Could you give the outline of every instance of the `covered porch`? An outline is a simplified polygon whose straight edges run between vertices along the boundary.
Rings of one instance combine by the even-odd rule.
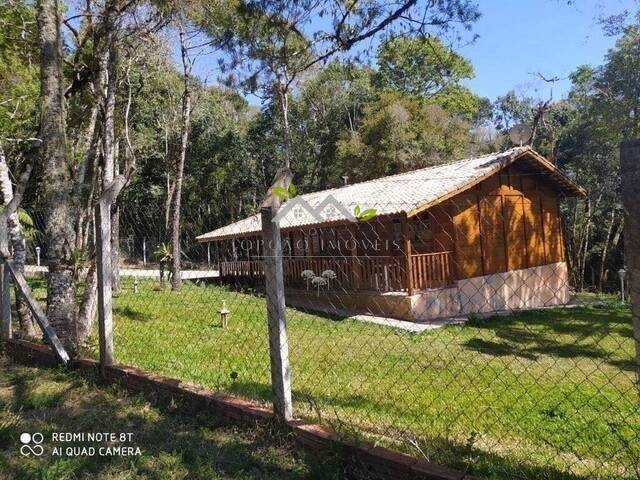
[[[287,229],[282,231],[283,269],[285,287],[293,289],[318,289],[318,285],[313,283],[313,277],[323,277],[327,281],[320,286],[321,291],[351,292],[356,291],[379,293],[402,292],[411,295],[419,291],[450,286],[457,278],[451,217],[446,212],[436,209],[408,219],[405,214],[380,217],[365,223],[348,222],[303,228]],[[219,269],[221,281],[227,283],[253,285],[263,284],[262,239],[257,234],[216,239],[209,244],[211,255]]]
[[[319,287],[323,290],[334,290],[341,291],[358,290],[383,293],[390,292],[407,292],[412,295],[415,291],[444,287],[452,284],[455,277],[453,270],[452,251],[434,253],[412,254],[407,258],[403,256],[358,256],[337,258],[325,257],[303,257],[283,259],[284,284],[288,288],[314,288],[311,278],[307,279],[303,276],[303,271],[311,271],[317,276],[321,276],[323,272],[330,271],[334,272],[336,278],[327,279],[327,284]],[[249,260],[221,261],[219,267],[221,281],[228,283],[251,284],[262,284],[264,272],[262,258]]]

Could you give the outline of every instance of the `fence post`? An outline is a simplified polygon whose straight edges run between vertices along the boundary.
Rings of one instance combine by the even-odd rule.
[[[111,245],[111,213],[110,204],[101,199],[95,205],[95,226],[96,236],[95,240],[98,284],[98,317],[100,365],[102,373],[104,374],[104,367],[112,365],[114,361],[112,303],[112,268]]]
[[[279,226],[277,222],[272,221],[277,212],[281,202],[279,198],[274,194],[271,188],[261,206],[261,213],[263,244],[263,255],[268,322],[271,376],[274,404],[274,411],[278,419],[288,421],[293,418],[288,338],[287,333],[281,238]],[[287,189],[291,181],[292,175],[288,169],[278,171],[274,186],[281,186]]]
[[[406,214],[401,217],[401,225],[404,242],[403,247],[405,259],[405,287],[409,296],[414,295],[414,288],[413,281],[411,248],[410,230]]]
[[[625,260],[629,277],[628,281],[633,322],[633,336],[635,340],[635,356],[637,383],[640,389],[640,214],[638,210],[638,200],[640,196],[640,138],[622,143],[620,147],[620,171],[622,187],[622,196],[624,212],[624,236]]]

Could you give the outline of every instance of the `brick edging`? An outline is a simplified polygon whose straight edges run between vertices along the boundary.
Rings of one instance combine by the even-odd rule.
[[[287,427],[294,436],[297,444],[306,449],[316,451],[329,448],[340,452],[344,459],[357,462],[358,467],[370,473],[374,478],[383,479],[450,480],[475,480],[472,476],[389,449],[366,442],[357,443],[341,439],[336,433],[320,425],[307,423],[301,420],[288,421]],[[171,401],[178,397],[181,401],[181,407],[206,410],[218,416],[222,421],[236,425],[249,426],[272,421],[274,416],[271,410],[234,396],[222,393],[216,393],[193,384],[147,372],[137,368],[117,365],[105,368],[104,379],[111,383],[117,383],[129,391],[142,394],[152,401]],[[58,365],[56,358],[47,346],[16,339],[11,339],[5,343],[7,355],[15,362],[24,364],[50,367]],[[99,371],[99,364],[95,360],[85,359],[78,359],[73,362],[73,367],[83,371],[95,374]]]

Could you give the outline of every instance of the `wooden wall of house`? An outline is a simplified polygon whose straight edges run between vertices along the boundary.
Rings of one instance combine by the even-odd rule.
[[[409,228],[412,251],[413,254],[434,253],[439,252],[452,251],[455,245],[453,233],[453,224],[449,206],[447,204],[436,206],[427,211],[410,218],[409,223]]]
[[[534,171],[523,164],[515,163],[498,174],[484,181],[474,188],[454,197],[439,208],[449,212],[452,229],[452,242],[455,252],[456,274],[458,278],[466,278],[564,261],[562,230],[558,206],[559,193],[539,171]]]
[[[409,219],[407,229],[413,254],[452,252],[453,273],[455,278],[467,278],[564,261],[562,230],[558,207],[559,192],[543,174],[524,163],[517,162],[475,187]],[[303,228],[283,232],[283,252],[286,257],[402,256],[405,248],[402,216],[378,216],[367,222]],[[261,240],[256,235],[218,242],[217,250],[222,261],[255,259],[261,256]]]

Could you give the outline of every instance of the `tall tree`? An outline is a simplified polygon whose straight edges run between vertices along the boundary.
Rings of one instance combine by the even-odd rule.
[[[567,170],[571,171],[578,181],[589,189],[585,202],[570,203],[566,208],[568,252],[575,283],[580,289],[589,286],[602,289],[615,285],[616,279],[611,273],[623,265],[621,242],[623,224],[622,207],[620,198],[619,157],[618,144],[626,138],[633,138],[640,135],[640,79],[639,75],[640,29],[636,24],[623,28],[624,33],[608,53],[604,65],[598,67],[582,66],[571,75],[572,87],[567,101],[572,113],[570,120],[558,136],[558,163]]]
[[[49,265],[47,312],[59,335],[71,351],[76,351],[90,332],[95,308],[95,266],[92,258],[92,207],[98,199],[114,203],[133,171],[133,165],[129,164],[118,175],[116,120],[116,99],[118,91],[118,52],[125,38],[134,39],[160,24],[154,9],[145,8],[138,12],[139,1],[109,0],[103,3],[85,2],[82,7],[79,26],[67,19],[63,24],[70,30],[73,43],[68,53],[69,69],[63,70],[62,29],[64,8],[59,0],[44,0],[38,4],[38,20],[40,28],[41,68],[41,136],[43,151],[40,173],[48,181],[39,183],[45,211],[46,252]],[[79,310],[75,304],[76,288],[83,279],[86,287]],[[85,280],[80,277],[89,257],[89,267]],[[70,72],[70,78],[64,79],[64,71]],[[71,132],[71,140],[67,142],[66,132]]]
[[[171,286],[173,291],[179,291],[181,287],[181,207],[184,174],[189,137],[191,114],[191,73],[193,64],[189,56],[184,20],[179,18],[179,40],[182,66],[183,86],[181,105],[180,142],[177,157],[173,163],[172,180],[170,191],[169,218],[170,223],[169,228],[171,252]]]
[[[278,105],[281,115],[283,164],[288,167],[291,163],[290,152],[289,92],[292,86],[311,68],[325,63],[337,55],[346,56],[351,49],[369,39],[372,45],[379,36],[414,35],[430,28],[438,32],[448,31],[459,25],[467,28],[480,17],[476,5],[468,0],[449,0],[441,2],[425,2],[410,0],[392,3],[378,0],[362,4],[355,0],[347,3],[309,0],[294,2],[284,0],[247,2],[241,0],[232,4],[232,14],[225,17],[226,21],[214,23],[211,18],[219,20],[221,15],[200,16],[198,20],[232,55],[229,67],[243,75],[240,82],[254,92],[261,91],[264,97],[272,100]],[[351,56],[356,61],[368,48],[364,48]],[[318,23],[318,18],[327,19]]]
[[[66,347],[72,351],[76,349],[75,313],[76,308],[73,275],[72,249],[74,244],[73,217],[71,198],[71,179],[69,174],[67,154],[63,64],[62,35],[61,31],[63,6],[59,0],[40,0],[38,7],[38,18],[41,52],[41,105],[40,128],[42,170],[47,179],[43,184],[42,193],[46,208],[45,215],[48,265],[47,316]]]

